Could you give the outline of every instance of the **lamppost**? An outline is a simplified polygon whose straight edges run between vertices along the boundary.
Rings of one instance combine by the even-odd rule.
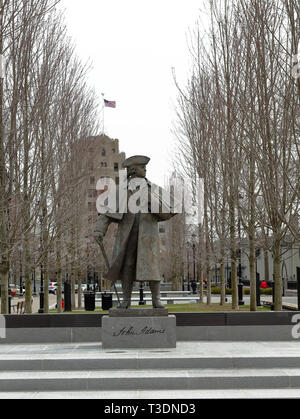
[[[89,267],[90,269],[89,264],[89,248],[90,238],[87,236],[85,237],[87,248],[86,254],[87,258],[87,291],[90,291],[90,276]]]
[[[257,260],[260,255],[260,249],[256,249],[255,255],[256,267],[256,303],[257,307],[259,307],[261,306],[260,293],[260,275],[258,271],[258,264]]]
[[[40,308],[38,312],[39,314],[43,314],[44,312],[44,288],[43,271],[43,266],[42,264],[40,268],[41,270],[41,275],[40,292]]]
[[[193,242],[192,246],[193,250],[193,275],[194,277],[193,279],[196,283],[196,245],[195,240],[196,242],[196,236],[197,238],[196,234],[193,234],[192,236]]]
[[[95,294],[96,292],[96,274],[95,269],[94,267],[93,276],[93,287],[94,289],[93,290]]]
[[[22,253],[23,249],[22,245],[19,245],[18,247],[20,259],[19,258],[20,266],[19,264],[20,268],[19,267],[20,271],[20,277],[19,279],[20,283],[20,292],[22,295],[22,289],[23,285],[22,280]]]
[[[187,243],[187,255],[188,271],[188,291],[190,291],[190,257],[189,253],[190,243]]]
[[[193,273],[192,288],[193,294],[197,294],[197,282],[196,265],[196,234],[193,234],[192,237],[192,241],[193,259]]]
[[[239,252],[238,250],[239,256],[238,274],[239,282],[238,286],[239,300],[239,305],[242,306],[245,304],[243,300],[243,292],[242,273],[242,255],[241,236],[241,222],[240,209],[238,212],[238,224],[239,244]],[[243,199],[243,195],[239,194],[239,199]]]
[[[40,286],[40,308],[38,312],[39,314],[43,314],[44,312],[44,268],[43,263],[41,263],[40,268],[41,273]],[[43,244],[43,223],[44,219],[43,216],[43,212],[41,209],[39,218],[40,224],[40,247],[41,259],[43,262],[43,253],[44,249]],[[38,204],[40,204],[40,201],[38,201]]]
[[[231,288],[230,281],[229,270],[230,270],[229,266],[229,262],[228,251],[228,249],[226,255],[227,260],[226,267],[226,287]]]

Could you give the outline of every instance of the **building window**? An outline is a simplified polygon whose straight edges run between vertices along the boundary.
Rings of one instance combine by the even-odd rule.
[[[114,163],[114,171],[117,172],[119,171],[119,164],[118,163]]]
[[[163,233],[162,234],[166,232],[165,227],[166,226],[160,226],[159,229],[159,233]]]
[[[88,197],[90,198],[94,198],[95,196],[95,192],[97,192],[93,189],[90,189],[88,193]]]
[[[106,156],[106,150],[104,149],[102,149],[102,156]]]
[[[114,154],[116,154],[116,149],[114,147],[112,150],[113,155]]]
[[[93,176],[91,177],[90,178],[90,184],[93,185],[95,184],[95,177]]]

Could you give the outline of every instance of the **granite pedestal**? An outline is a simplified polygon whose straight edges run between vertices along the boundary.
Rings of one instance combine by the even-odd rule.
[[[111,310],[109,316],[104,316],[102,320],[102,347],[105,349],[135,349],[139,348],[150,349],[155,349],[176,348],[176,317],[168,315],[168,309],[131,309],[129,310]]]

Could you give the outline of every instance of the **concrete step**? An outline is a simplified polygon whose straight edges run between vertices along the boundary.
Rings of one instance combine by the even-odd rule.
[[[154,400],[154,403],[159,403],[162,399],[164,403],[167,399],[170,403],[180,403],[180,400],[188,400],[195,399],[195,401],[203,399],[281,399],[300,399],[300,389],[284,388],[286,389],[279,388],[277,389],[230,389],[220,390],[216,389],[210,390],[166,390],[124,391],[71,391],[31,392],[0,392],[0,399],[11,399],[18,400],[22,399],[26,400],[31,399],[41,400],[50,399],[70,399],[81,400],[89,399],[114,400],[115,405],[117,400],[122,400],[124,405],[124,400],[132,400],[127,403],[135,405],[134,400]]]
[[[226,342],[179,342],[176,349],[168,350],[126,350],[104,351],[98,343],[41,345],[5,345],[1,348],[0,371],[0,399],[7,395],[13,398],[20,394],[21,398],[30,398],[35,395],[39,398],[48,393],[52,398],[71,397],[81,391],[83,397],[89,394],[96,398],[134,398],[170,399],[172,394],[178,398],[201,398],[204,393],[208,398],[222,397],[228,395],[229,399],[239,389],[240,398],[248,397],[247,394],[263,396],[268,391],[269,399],[281,392],[284,398],[288,394],[294,397],[300,396],[300,363],[299,342]]]
[[[238,355],[232,356],[202,356],[204,355],[185,357],[187,356],[174,356],[171,352],[169,357],[156,355],[157,356],[132,356],[125,354],[122,356],[114,354],[104,356],[81,358],[73,357],[67,358],[57,357],[33,356],[29,357],[23,356],[12,356],[2,355],[0,361],[0,371],[83,371],[106,370],[137,370],[186,369],[220,369],[251,368],[255,369],[282,368],[300,368],[300,356],[296,355],[282,356],[271,356],[267,357],[259,356],[242,356]]]
[[[300,368],[294,369],[273,369],[198,369],[188,370],[184,369],[148,370],[127,370],[119,371],[115,370],[97,371],[8,371],[0,372],[0,392],[23,391],[100,391],[157,390],[182,390],[242,389],[275,389],[300,388]]]

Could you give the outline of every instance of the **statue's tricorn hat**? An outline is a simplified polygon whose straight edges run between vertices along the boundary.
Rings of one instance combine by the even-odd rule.
[[[127,159],[123,162],[123,168],[129,168],[133,166],[140,166],[138,165],[147,166],[151,159],[149,157],[143,156],[134,156]]]

